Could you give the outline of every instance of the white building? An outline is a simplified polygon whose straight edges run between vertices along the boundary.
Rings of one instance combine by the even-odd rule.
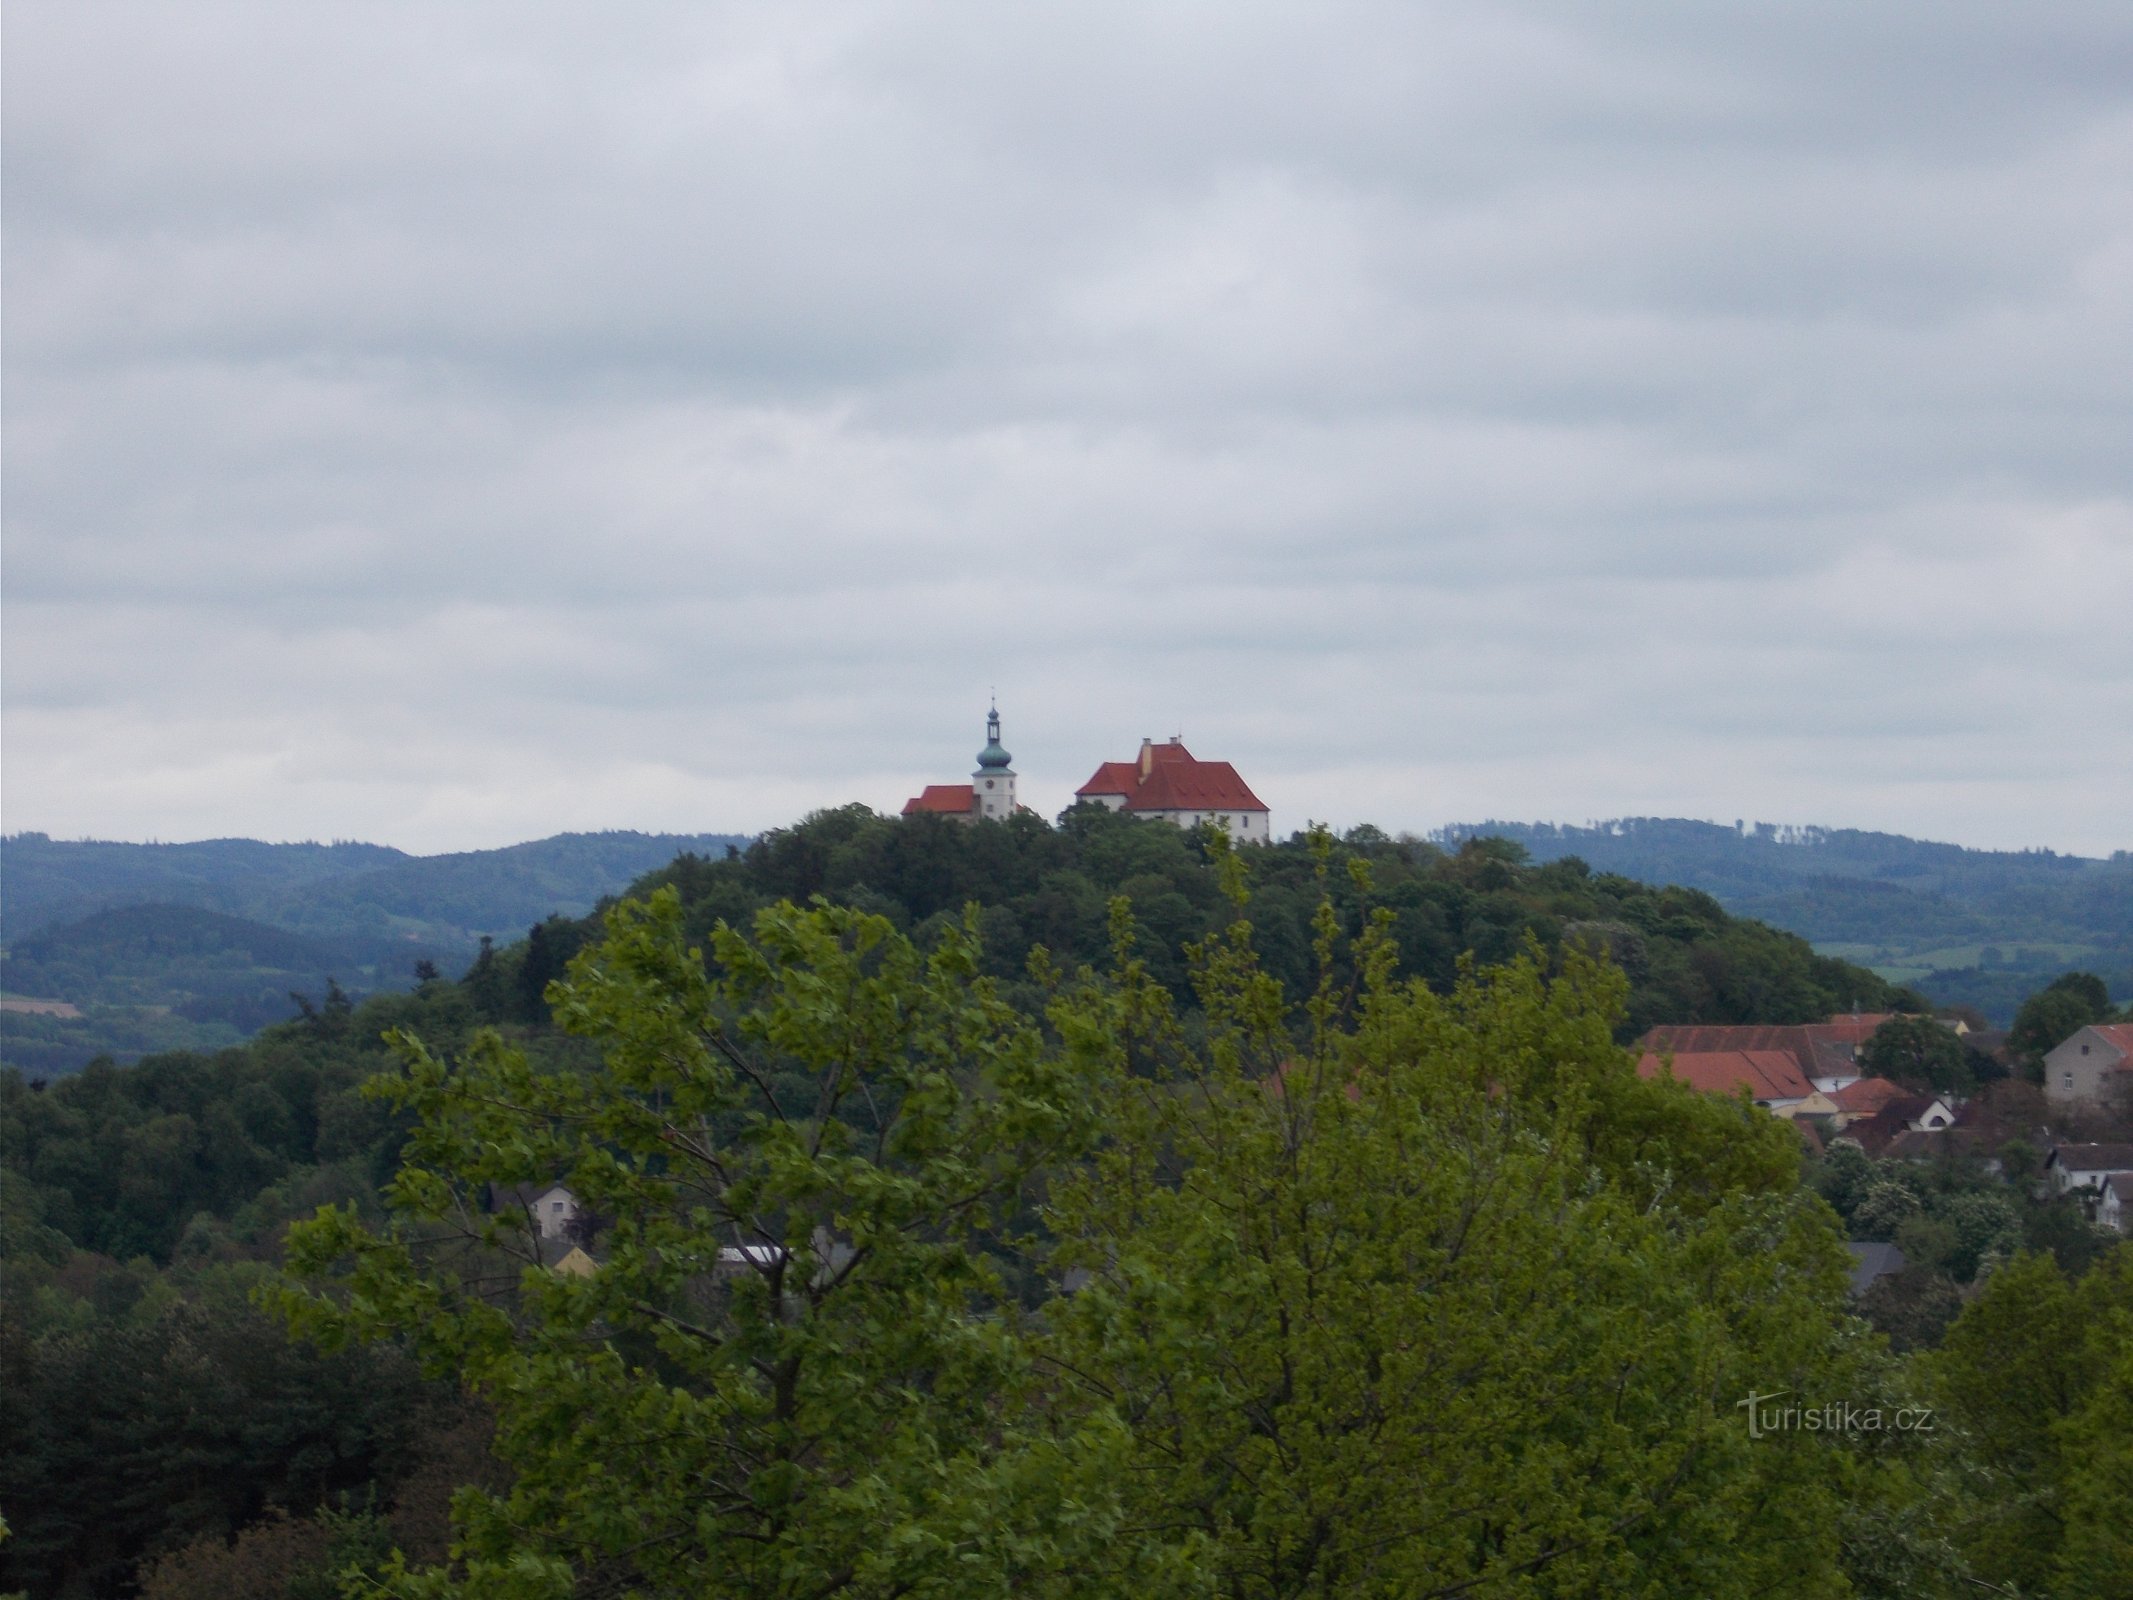
[[[2115,1075],[2133,1070],[2133,1023],[2091,1025],[2081,1029],[2044,1056],[2044,1087],[2048,1100],[2057,1103],[2102,1100],[2112,1084],[2126,1081]]]
[[[1162,745],[1144,738],[1136,761],[1104,763],[1076,793],[1076,799],[1135,815],[1162,818],[1189,829],[1210,822],[1223,828],[1238,843],[1271,843],[1270,813],[1229,762],[1198,761],[1175,736]]]

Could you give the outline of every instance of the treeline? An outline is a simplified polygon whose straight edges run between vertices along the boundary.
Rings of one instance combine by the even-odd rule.
[[[1127,896],[1144,931],[1153,976],[1190,1005],[1183,950],[1230,917],[1207,841],[1184,830],[1095,808],[1070,810],[1055,828],[1027,815],[1008,824],[971,827],[929,817],[888,819],[853,806],[816,815],[720,859],[686,857],[639,883],[634,893],[671,883],[681,895],[691,934],[702,937],[719,918],[737,924],[781,897],[803,903],[815,895],[882,914],[923,941],[970,904],[979,905],[987,973],[1014,984],[1036,946],[1068,964],[1101,962],[1107,948],[1106,905],[1115,894]],[[1593,871],[1575,856],[1536,865],[1515,841],[1476,837],[1451,850],[1363,826],[1330,843],[1330,893],[1346,928],[1359,929],[1367,905],[1389,911],[1402,973],[1446,991],[1465,960],[1500,965],[1532,942],[1553,952],[1567,941],[1606,953],[1630,978],[1624,1038],[1658,1022],[1805,1022],[1842,1010],[1927,1009],[1924,1000],[1861,967],[1819,955],[1801,938],[1728,914],[1708,894]],[[1318,861],[1301,836],[1241,851],[1260,956],[1270,974],[1297,991],[1314,982],[1311,925],[1319,894]],[[582,942],[592,924],[550,935]]]

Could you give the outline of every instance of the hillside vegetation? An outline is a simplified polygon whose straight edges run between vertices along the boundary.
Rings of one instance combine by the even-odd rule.
[[[2035,851],[1983,851],[1866,831],[1631,817],[1585,826],[1489,821],[1446,828],[1431,837],[1450,848],[1473,836],[1515,839],[1539,862],[1575,855],[1599,870],[1702,889],[1734,912],[1801,934],[1826,953],[1869,965],[1894,982],[1916,985],[1941,1003],[1974,1005],[2001,1026],[2009,1022],[2022,997],[2070,966],[2096,971],[2120,997],[2133,997],[2133,850],[2098,859]]]
[[[241,1046],[92,1068],[41,1087],[0,1071],[0,1383],[0,1492],[17,1535],[0,1549],[0,1589],[77,1597],[334,1592],[333,1572],[443,1562],[455,1489],[493,1495],[463,1549],[489,1591],[538,1569],[551,1591],[796,1593],[798,1580],[715,1586],[711,1567],[772,1545],[812,1593],[878,1550],[913,1565],[860,1592],[965,1593],[976,1560],[994,1592],[1069,1593],[1092,1570],[1137,1593],[1190,1592],[1285,1561],[1327,1582],[1398,1556],[1391,1593],[1457,1589],[1602,1525],[1618,1565],[1690,1593],[1968,1593],[1975,1580],[2034,1593],[2121,1550],[2125,1497],[2061,1436],[2107,1428],[2133,1377],[2109,1366],[2133,1297],[2123,1249],[1968,1172],[1898,1191],[1855,1165],[1801,1176],[1799,1140],[1763,1113],[1636,1076],[1618,1044],[1651,1020],[1782,1022],[1917,998],[1686,889],[1649,886],[1490,840],[1448,851],[1366,829],[1228,855],[1207,838],[1102,812],[974,826],[823,812],[731,856],[684,855],[640,879],[611,923],[558,916],[405,994],[326,994]],[[1890,1406],[1932,1402],[1961,1422],[1927,1438],[1791,1435],[1744,1445],[1738,1396],[1776,1386]],[[1942,1244],[1946,1272],[1890,1314],[1918,1355],[1883,1354],[1842,1297],[1850,1236]],[[596,1278],[538,1273],[497,1191],[565,1175],[591,1205]],[[839,1229],[868,1242],[839,1269],[774,1281],[726,1271],[734,1237],[812,1251]],[[708,1457],[746,1436],[774,1456],[707,1511]],[[1227,1470],[1258,1427],[1295,1442],[1248,1487]],[[2052,1403],[1992,1423],[2013,1362]],[[1293,1540],[1325,1495],[1356,1508],[1352,1526]],[[2040,1495],[2073,1509],[2043,1540],[2017,1514]],[[1564,1593],[1611,1592],[1576,1563],[1549,1561]],[[279,1305],[328,1341],[292,1343],[268,1313]],[[1123,893],[1137,922],[1122,963],[1111,899]],[[315,1299],[273,1274],[287,1241]],[[1735,1520],[1735,1507],[1775,1504],[1789,1521]],[[297,954],[227,933],[250,959]],[[1503,1481],[1506,1522],[1473,1486]],[[1215,1535],[1190,1533],[1212,1492]]]

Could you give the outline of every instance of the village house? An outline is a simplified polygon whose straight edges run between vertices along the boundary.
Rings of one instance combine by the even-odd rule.
[[[2133,1232],[2133,1173],[2114,1173],[2105,1182],[2101,1190],[2097,1206],[2096,1219],[2100,1224],[2110,1227],[2123,1234]]]
[[[2044,1059],[2044,1090],[2049,1101],[2060,1105],[2101,1101],[2112,1087],[2129,1081],[2125,1075],[2133,1072],[2133,1023],[2087,1025],[2047,1053]]]
[[[1734,1096],[1744,1088],[1758,1106],[1788,1116],[1818,1093],[1790,1052],[1780,1049],[1677,1052],[1671,1055],[1649,1050],[1640,1056],[1636,1069],[1640,1078],[1670,1076],[1702,1092]]]
[[[496,1212],[517,1211],[526,1218],[536,1236],[544,1240],[560,1240],[573,1237],[581,1214],[581,1207],[576,1197],[565,1185],[558,1183],[530,1184],[491,1188],[490,1209]]]
[[[1870,1117],[1890,1103],[1906,1098],[1910,1092],[1891,1080],[1879,1077],[1858,1079],[1836,1091],[1831,1097],[1837,1109],[1833,1127],[1839,1130]]]
[[[2133,1143],[2062,1143],[2053,1147],[2045,1163],[2045,1176],[2052,1193],[2064,1194],[2082,1189],[2098,1195],[2114,1175],[2133,1174]]]
[[[1709,1053],[1783,1051],[1792,1056],[1801,1074],[1813,1088],[1832,1098],[1862,1079],[1857,1052],[1890,1015],[1854,1013],[1836,1015],[1821,1023],[1785,1025],[1662,1024],[1649,1029],[1637,1044],[1646,1053],[1672,1052],[1677,1056]]]
[[[1905,1137],[1943,1135],[1955,1125],[1958,1111],[1950,1101],[1935,1095],[1907,1094],[1884,1103],[1870,1115],[1845,1127],[1842,1137],[1857,1144],[1868,1156],[1922,1156],[1944,1146]],[[1898,1139],[1906,1139],[1900,1150],[1896,1148]]]
[[[1175,736],[1163,745],[1145,738],[1135,761],[1105,761],[1076,793],[1076,802],[1097,804],[1133,815],[1158,818],[1189,828],[1208,823],[1221,827],[1238,843],[1271,843],[1270,813],[1229,762],[1198,760]]]

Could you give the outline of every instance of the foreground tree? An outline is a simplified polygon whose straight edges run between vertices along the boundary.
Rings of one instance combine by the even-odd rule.
[[[2120,1244],[2104,1255],[2075,1283],[2047,1255],[2019,1254],[1993,1275],[1951,1328],[1930,1367],[1948,1419],[1977,1470],[1961,1538],[1981,1577],[2019,1592],[2079,1596],[2124,1595],[2133,1565],[2133,1461],[2124,1430],[2133,1417],[2133,1248]]]
[[[454,1065],[403,1039],[404,1071],[379,1091],[421,1119],[391,1193],[402,1225],[375,1235],[346,1212],[325,1212],[292,1235],[290,1261],[314,1286],[285,1299],[298,1326],[327,1341],[405,1331],[434,1370],[456,1374],[496,1411],[496,1452],[517,1475],[508,1493],[462,1496],[463,1576],[393,1574],[394,1593],[528,1597],[599,1593],[778,1596],[1031,1593],[1042,1574],[1085,1566],[1108,1530],[1076,1497],[1105,1435],[1031,1426],[1032,1370],[1014,1309],[1015,1223],[1030,1177],[1087,1136],[1087,1097],[1062,1060],[976,976],[973,941],[952,929],[928,957],[879,919],[844,910],[777,908],[759,917],[752,941],[722,926],[714,935],[715,975],[681,937],[679,902],[668,892],[610,916],[607,939],[550,992],[561,1025],[602,1047],[601,1071],[540,1074],[492,1035]],[[592,1276],[555,1274],[518,1218],[483,1211],[488,1188],[558,1178],[613,1223]]]
[[[1128,1527],[1171,1531],[1200,1581],[1227,1597],[1847,1593],[1841,1534],[1895,1516],[1908,1495],[1885,1470],[1806,1430],[1751,1437],[1740,1402],[1754,1392],[1808,1402],[1879,1391],[1887,1380],[1840,1313],[1845,1252],[1826,1209],[1797,1193],[1793,1135],[1754,1109],[1639,1080],[1610,1035],[1624,992],[1619,973],[1573,957],[1552,983],[1532,957],[1464,983],[1447,999],[1393,980],[1383,940],[1365,938],[1362,993],[1351,1017],[1329,985],[1312,1002],[1309,1044],[1296,1047],[1279,991],[1258,972],[1243,924],[1199,951],[1200,996],[1213,1033],[1204,1049],[1189,1049],[1160,992],[1128,963],[1120,989],[1083,1007],[1081,1038],[1109,1043],[1120,1135],[1086,1176],[1063,1186],[1058,1214],[1091,1281],[1057,1317],[1060,1368],[1131,1425]],[[1915,1592],[1929,1592],[1942,1553],[1929,1529],[1895,1565]],[[1322,966],[1335,932],[1328,916],[1319,925]]]
[[[1239,862],[1223,863],[1234,914],[1193,956],[1205,1018],[1180,1022],[1114,906],[1112,975],[1033,968],[1051,998],[1045,1032],[996,999],[968,927],[945,927],[930,955],[859,912],[778,906],[692,950],[673,895],[621,909],[548,997],[561,1024],[600,1047],[598,1070],[538,1072],[492,1037],[452,1064],[403,1039],[404,1070],[380,1091],[418,1116],[387,1233],[330,1211],[295,1234],[290,1314],[326,1340],[401,1333],[493,1409],[509,1490],[460,1496],[461,1561],[453,1573],[387,1571],[387,1591],[408,1596],[737,1596],[1840,1595],[1938,1592],[1944,1552],[1914,1452],[1784,1427],[1757,1437],[1740,1405],[1751,1394],[1809,1405],[1895,1396],[1893,1369],[1841,1310],[1846,1257],[1827,1209],[1798,1191],[1794,1135],[1754,1108],[1639,1079],[1612,1040],[1624,989],[1616,970],[1573,956],[1551,975],[1537,951],[1442,998],[1400,981],[1382,917],[1347,949],[1330,893],[1316,920],[1318,987],[1299,1018],[1254,956]],[[488,1188],[562,1177],[611,1226],[590,1276],[556,1274],[520,1222],[481,1209]]]

